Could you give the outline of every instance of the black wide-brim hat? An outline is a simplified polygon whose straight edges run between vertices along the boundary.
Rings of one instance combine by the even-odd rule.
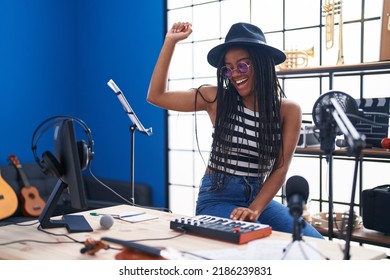
[[[209,64],[215,67],[218,67],[218,64],[221,58],[231,46],[249,46],[258,47],[259,51],[267,55],[269,55],[274,58],[275,66],[285,61],[286,57],[285,53],[274,47],[268,45],[265,38],[264,34],[260,28],[254,25],[247,23],[237,23],[232,25],[229,31],[226,36],[224,43],[217,46],[210,50],[207,57]]]

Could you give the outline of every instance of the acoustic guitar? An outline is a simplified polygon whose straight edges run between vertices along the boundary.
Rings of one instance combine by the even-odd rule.
[[[16,168],[21,178],[23,184],[19,196],[22,203],[22,212],[24,216],[31,217],[38,217],[42,212],[44,208],[46,203],[41,197],[38,190],[35,186],[31,186],[21,164],[18,159],[16,155],[9,155],[9,159]]]
[[[16,212],[18,205],[18,201],[17,196],[15,192],[11,186],[3,179],[0,171],[0,220],[4,219],[12,215]]]

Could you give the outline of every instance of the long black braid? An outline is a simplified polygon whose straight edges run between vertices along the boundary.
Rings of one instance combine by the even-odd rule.
[[[280,85],[276,74],[274,61],[271,57],[263,53],[259,53],[259,49],[245,47],[249,54],[253,71],[256,75],[254,87],[255,94],[254,99],[255,112],[259,112],[259,117],[256,126],[257,149],[259,156],[259,160],[258,177],[264,180],[274,170],[280,165],[277,159],[283,150],[282,126],[280,112],[281,100],[285,95]],[[211,168],[223,172],[227,170],[226,162],[232,150],[232,132],[236,123],[241,119],[233,116],[240,116],[243,106],[242,99],[235,88],[228,79],[223,78],[220,74],[220,69],[224,64],[224,60],[222,56],[217,72],[218,85],[217,94],[217,108],[212,146],[212,152],[210,155],[210,162],[224,162],[223,166],[215,166]]]

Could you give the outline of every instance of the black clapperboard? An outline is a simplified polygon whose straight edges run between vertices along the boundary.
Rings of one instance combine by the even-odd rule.
[[[369,98],[365,99],[357,99],[358,107],[364,112],[362,117],[370,122],[366,122],[359,120],[355,125],[356,130],[366,136],[366,144],[367,148],[375,147],[380,149],[381,145],[381,140],[386,137],[388,137],[389,111],[390,98]]]

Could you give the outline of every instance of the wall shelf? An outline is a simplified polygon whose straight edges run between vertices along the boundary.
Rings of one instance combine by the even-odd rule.
[[[305,67],[292,69],[282,70],[277,71],[278,77],[283,78],[289,76],[305,75],[312,74],[323,74],[348,72],[359,73],[363,73],[384,70],[390,71],[390,61],[382,61],[378,62],[374,62],[356,64],[344,65],[327,66],[309,67]]]
[[[390,74],[390,61],[378,61],[380,62],[375,62],[355,64],[345,65],[326,66],[310,67],[306,67],[291,69],[281,70],[277,71],[278,77],[282,79],[302,78],[315,77],[329,77],[329,90],[333,90],[333,79],[335,76],[348,75],[356,75],[365,74],[369,75],[376,74]]]
[[[339,76],[356,75],[354,76],[370,75],[390,74],[390,61],[381,61],[379,62],[365,63],[349,65],[323,66],[290,69],[277,71],[277,74],[280,79],[295,79],[315,77],[325,77],[329,78],[329,90],[333,90],[334,77]],[[360,216],[362,212],[361,205],[361,195],[363,188],[363,167],[364,163],[369,161],[379,163],[390,163],[390,151],[385,149],[374,148],[370,149],[363,149],[361,155],[361,159],[359,163],[359,167],[360,171],[357,184],[358,201],[353,205],[360,208]],[[350,203],[334,202],[331,193],[328,200],[322,197],[322,191],[323,187],[321,177],[326,176],[322,171],[323,161],[326,157],[325,153],[318,147],[309,147],[303,148],[297,147],[295,153],[295,157],[306,158],[311,158],[318,159],[320,163],[319,184],[320,195],[318,201],[322,212],[322,203],[335,203],[348,205]],[[354,230],[352,240],[361,243],[365,243],[390,248],[390,236],[384,234],[373,230],[363,228]],[[335,160],[356,160],[353,155],[349,155],[346,149],[336,149],[332,154]],[[324,236],[328,236],[329,239],[338,238],[338,234],[333,231],[333,226],[329,229],[317,228]]]

